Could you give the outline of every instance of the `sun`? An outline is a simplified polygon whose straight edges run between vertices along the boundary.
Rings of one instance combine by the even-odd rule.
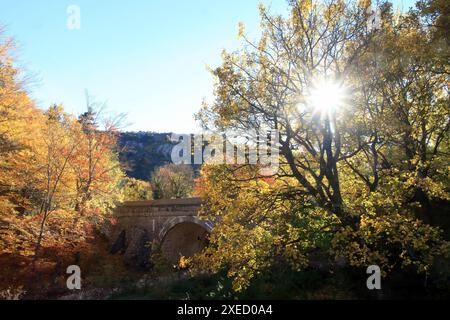
[[[311,89],[308,96],[308,104],[313,108],[314,112],[320,114],[321,116],[334,114],[343,104],[346,96],[346,91],[344,87],[338,83],[330,81],[321,81],[314,84]]]

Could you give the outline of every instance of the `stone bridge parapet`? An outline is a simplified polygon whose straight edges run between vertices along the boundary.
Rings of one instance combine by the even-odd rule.
[[[201,198],[189,198],[187,199],[176,199],[147,201],[125,202],[116,208],[115,215],[117,222],[113,238],[114,243],[110,252],[124,254],[125,261],[130,265],[142,267],[148,267],[150,250],[148,244],[154,242],[159,243],[164,254],[169,262],[176,264],[181,256],[189,257],[203,249],[207,244],[207,238],[213,227],[212,223],[199,218],[198,214],[201,204]]]

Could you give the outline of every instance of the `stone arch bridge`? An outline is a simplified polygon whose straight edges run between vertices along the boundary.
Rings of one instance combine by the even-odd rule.
[[[191,198],[187,199],[180,199],[126,202],[117,207],[115,214],[117,221],[113,236],[112,254],[122,253],[127,264],[134,266],[145,268],[149,266],[149,243],[155,242],[160,244],[162,251],[169,262],[176,264],[181,256],[190,257],[205,247],[208,241],[208,236],[213,227],[213,222],[202,220],[196,216],[202,203],[200,198]]]

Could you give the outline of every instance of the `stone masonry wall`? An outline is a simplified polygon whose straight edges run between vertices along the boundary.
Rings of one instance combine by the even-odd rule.
[[[196,216],[201,205],[201,199],[197,198],[190,198],[188,199],[177,199],[148,201],[126,202],[117,208],[115,214],[117,220],[117,224],[113,236],[114,241],[111,252],[114,254],[118,253],[122,253],[127,264],[141,268],[145,268],[149,267],[149,261],[148,256],[150,251],[146,244],[153,241],[161,243],[165,249],[171,251],[166,253],[170,260],[173,260],[185,251],[192,255],[193,248],[201,247],[200,242],[205,243],[204,235],[200,236],[201,232],[197,229],[193,228],[193,225],[200,227],[207,233],[211,232],[213,225],[209,222],[200,219]],[[170,230],[170,237],[167,237],[171,244],[163,245],[164,239]],[[188,243],[185,241],[199,241],[199,243]],[[178,239],[184,243],[177,243]],[[190,234],[192,239],[188,239]]]

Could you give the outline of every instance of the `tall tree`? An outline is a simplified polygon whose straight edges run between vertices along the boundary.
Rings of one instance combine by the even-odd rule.
[[[391,3],[381,3],[379,25],[368,27],[370,1],[350,2],[337,0],[322,2],[301,0],[289,1],[290,17],[272,16],[261,6],[262,36],[258,43],[249,42],[242,25],[239,31],[245,43],[241,50],[231,53],[223,52],[223,64],[212,72],[216,81],[214,102],[204,105],[198,116],[205,128],[226,131],[279,130],[280,170],[270,178],[257,175],[251,165],[220,166],[203,171],[203,214],[218,223],[211,236],[211,246],[199,259],[199,265],[215,272],[226,267],[240,289],[249,283],[249,279],[278,261],[289,261],[296,270],[306,267],[311,252],[342,259],[352,266],[361,267],[376,263],[385,272],[413,266],[418,272],[428,273],[436,258],[449,255],[449,243],[443,240],[442,231],[413,216],[419,206],[413,190],[420,190],[431,198],[448,199],[448,131],[449,112],[447,75],[449,66],[442,56],[442,45],[434,36],[435,29],[424,24],[423,13],[412,11],[404,15],[394,16]]]
[[[301,187],[295,192],[309,195],[320,205],[339,215],[341,219],[350,223],[350,217],[345,215],[338,167],[341,162],[361,151],[362,147],[373,143],[377,137],[366,132],[358,132],[347,127],[358,112],[350,109],[332,110],[332,105],[318,106],[311,102],[311,96],[315,90],[325,89],[336,90],[352,89],[355,85],[352,75],[356,72],[354,65],[367,49],[372,35],[366,28],[368,15],[366,6],[354,5],[338,0],[324,4],[307,0],[289,1],[291,14],[288,19],[278,16],[270,16],[262,5],[260,9],[263,31],[260,43],[252,43],[240,32],[247,45],[244,50],[231,54],[223,52],[223,65],[213,71],[216,81],[216,102],[203,108],[198,118],[220,129],[234,128],[244,131],[266,127],[280,131],[280,152],[284,169],[276,177],[295,178]],[[354,148],[355,141],[360,142],[361,148]],[[322,92],[318,95],[333,94],[330,92]],[[326,100],[327,105],[334,103]]]
[[[116,145],[118,133],[118,126],[121,118],[110,120],[101,118],[104,106],[94,102],[87,92],[86,94],[87,108],[87,112],[79,116],[79,122],[81,126],[81,130],[78,135],[77,157],[70,163],[77,177],[77,183],[76,187],[77,191],[75,210],[83,214],[90,202],[96,198],[114,198],[114,190],[118,183],[122,173],[116,154]]]
[[[46,113],[47,119],[43,131],[44,146],[41,160],[42,194],[42,201],[40,209],[40,227],[35,249],[34,261],[38,260],[39,249],[40,249],[47,221],[51,213],[57,209],[62,203],[71,201],[73,197],[75,178],[70,169],[69,163],[74,158],[77,145],[77,141],[72,134],[73,131],[72,127],[76,125],[75,119],[67,115],[63,110],[61,106],[52,106]]]

